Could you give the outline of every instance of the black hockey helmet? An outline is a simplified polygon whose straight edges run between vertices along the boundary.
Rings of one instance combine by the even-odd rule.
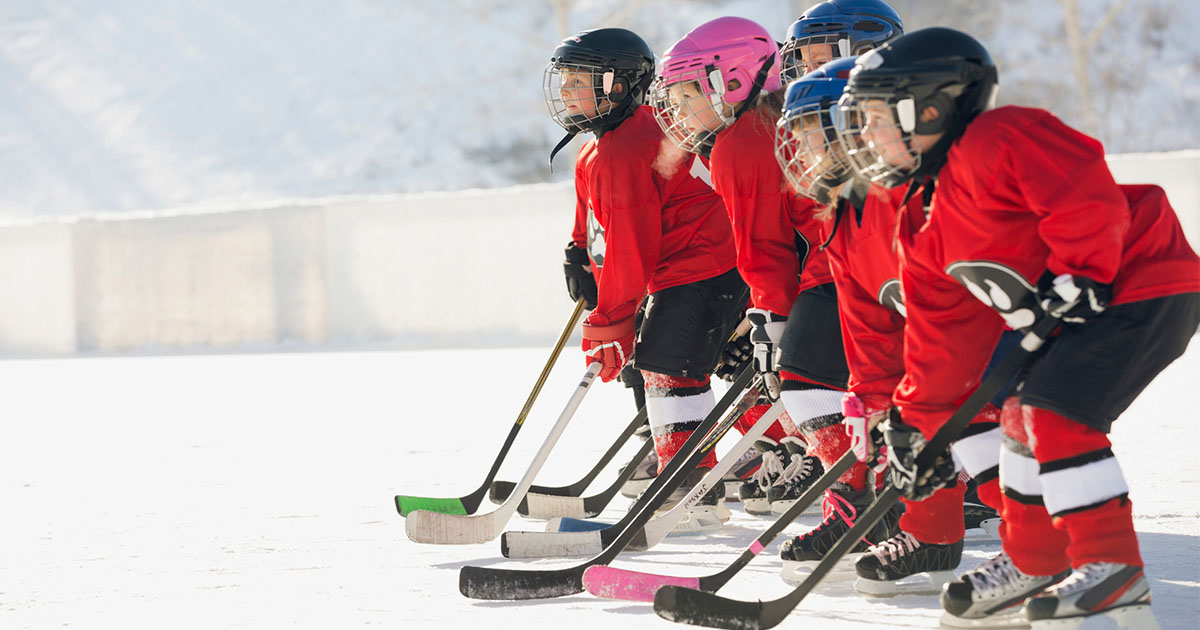
[[[595,132],[601,134],[617,126],[641,104],[654,77],[655,62],[653,53],[645,41],[635,33],[621,28],[603,28],[582,32],[564,39],[554,51],[544,74],[544,91],[551,117],[569,133],[552,153],[550,158],[578,132]]]
[[[887,186],[895,186],[917,175],[936,173],[952,143],[961,135],[970,121],[994,105],[998,83],[996,68],[988,52],[977,40],[962,32],[942,27],[933,27],[912,32],[859,57],[851,73],[841,105],[844,113],[865,120],[864,103],[882,101],[892,108],[892,114],[916,163],[899,168],[885,163],[877,153],[843,139],[859,173]],[[943,134],[942,138],[923,154],[912,151],[911,139],[913,134]],[[939,115],[932,120],[920,121],[921,114],[932,106]]]

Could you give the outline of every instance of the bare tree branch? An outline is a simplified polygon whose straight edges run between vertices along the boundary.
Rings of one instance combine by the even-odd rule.
[[[1130,0],[1118,0],[1114,5],[1110,7],[1106,13],[1102,18],[1088,33],[1084,39],[1083,45],[1086,50],[1093,48],[1103,33],[1112,23],[1128,4]]]

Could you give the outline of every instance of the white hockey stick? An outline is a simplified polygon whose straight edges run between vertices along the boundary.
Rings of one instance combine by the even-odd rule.
[[[657,544],[671,532],[693,506],[716,484],[720,483],[723,476],[784,411],[782,402],[777,401],[755,424],[689,492],[682,501],[666,512],[651,519],[630,542],[627,548],[631,550],[645,550]],[[508,558],[536,558],[597,555],[605,549],[601,531],[563,532],[512,531],[505,534],[503,553]]]
[[[525,474],[509,496],[496,510],[487,513],[470,515],[459,515],[419,510],[410,513],[405,523],[406,534],[413,542],[439,544],[473,544],[487,542],[499,536],[533,483],[535,477],[543,465],[601,369],[600,362],[592,362],[588,368]]]

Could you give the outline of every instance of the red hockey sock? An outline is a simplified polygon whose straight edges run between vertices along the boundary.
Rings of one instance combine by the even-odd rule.
[[[1138,542],[1132,521],[1132,509],[1125,480],[1111,449],[1111,442],[1105,433],[1044,409],[1022,405],[1021,416],[1035,457],[1040,465],[1040,474],[1046,507],[1053,516],[1053,527],[1069,536],[1067,553],[1074,568],[1090,562],[1115,562],[1142,567]]]
[[[650,372],[642,371],[645,384],[647,411],[659,464],[659,473],[676,454],[715,405],[715,400],[707,377],[700,379],[692,379]],[[700,467],[713,467],[717,462],[715,452],[710,451],[701,462]]]
[[[770,404],[757,404],[749,409],[743,416],[736,421],[735,428],[738,432],[744,435],[752,429],[754,425],[770,408]],[[777,443],[789,435],[784,429],[779,419],[768,427],[763,435]]]
[[[899,522],[900,529],[912,535],[921,542],[933,544],[947,544],[957,542],[964,537],[965,530],[963,518],[963,499],[966,489],[964,483],[958,482],[954,486],[940,489],[924,500],[920,501],[903,500],[906,508]]]
[[[1001,488],[998,476],[983,483],[977,483],[976,492],[980,500],[987,506],[999,511],[1002,505]]]
[[[1054,528],[1049,515],[1044,506],[1021,503],[1005,495],[1002,501],[1001,537],[1003,549],[1008,553],[1016,567],[1026,574],[1043,576],[1058,574],[1070,565],[1066,550],[1069,541],[1066,534]]]
[[[850,448],[850,439],[841,423],[821,428],[807,434],[808,454],[817,457],[828,470]],[[855,491],[862,490],[867,486],[869,470],[868,466],[861,462],[856,462],[849,470],[840,477],[838,481],[849,485]]]

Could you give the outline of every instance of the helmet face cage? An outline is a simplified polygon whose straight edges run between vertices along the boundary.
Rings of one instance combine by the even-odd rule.
[[[710,150],[717,134],[734,122],[733,107],[724,102],[725,82],[719,69],[710,67],[708,71],[697,69],[673,74],[670,78],[660,77],[649,89],[649,102],[656,110],[656,119],[665,135],[683,150],[694,153],[703,154]]]
[[[833,33],[790,39],[784,44],[781,50],[784,80],[793,80],[817,69],[824,64],[835,59],[851,56],[851,45],[846,33]]]
[[[852,168],[837,138],[835,119],[838,115],[837,105],[826,98],[785,113],[776,124],[775,150],[776,158],[788,183],[797,193],[826,204],[830,203],[833,189],[847,179],[853,173]]]
[[[567,64],[560,61],[551,61],[544,72],[543,88],[546,100],[552,119],[570,133],[592,131],[602,126],[611,112],[618,109],[618,104],[630,97],[628,81],[623,81],[625,91],[613,94],[612,90],[619,78],[616,70],[592,65]]]
[[[908,94],[853,94],[847,91],[837,103],[837,136],[843,152],[856,173],[861,177],[888,187],[894,187],[908,180],[921,164],[921,154],[912,148],[913,133],[916,126],[915,100]]]

